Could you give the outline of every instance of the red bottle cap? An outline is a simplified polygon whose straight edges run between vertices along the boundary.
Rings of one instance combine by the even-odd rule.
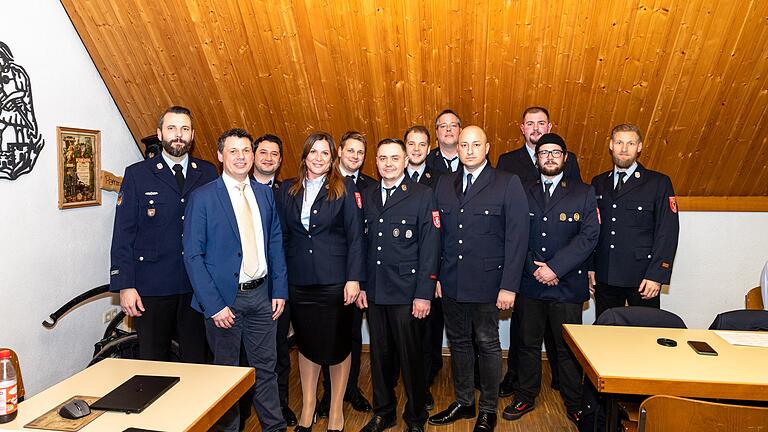
[[[0,359],[9,358],[11,358],[11,354],[10,350],[6,349],[2,349],[4,350],[0,350]]]

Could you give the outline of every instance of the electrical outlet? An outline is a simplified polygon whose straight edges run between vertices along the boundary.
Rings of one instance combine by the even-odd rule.
[[[103,323],[106,324],[116,317],[120,310],[121,309],[114,307],[112,307],[104,311],[103,316]]]

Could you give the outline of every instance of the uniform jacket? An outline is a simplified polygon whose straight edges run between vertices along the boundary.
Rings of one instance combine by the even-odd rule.
[[[438,146],[434,149],[429,152],[425,160],[428,169],[430,169],[433,174],[446,174],[451,173],[451,171],[442,157]],[[461,171],[463,165],[459,159],[457,171]]]
[[[219,178],[201,187],[192,194],[185,214],[184,235],[184,260],[194,291],[192,307],[204,314],[207,319],[221,310],[226,306],[233,307],[238,289],[242,254],[241,241],[234,209],[223,179]],[[268,270],[270,298],[288,299],[286,266],[282,240],[282,232],[273,194],[270,188],[251,179],[250,183],[259,209],[264,237]]]
[[[376,179],[363,173],[359,170],[357,179],[355,184],[358,191],[362,193],[365,189],[374,184],[377,184],[378,182]]]
[[[414,298],[433,300],[440,255],[439,215],[431,188],[404,180],[387,200],[386,205],[382,205],[381,183],[374,183],[363,192],[363,204],[367,249],[367,281],[363,286],[369,300],[376,304],[411,304]]]
[[[540,173],[537,167],[533,164],[525,145],[515,150],[503,154],[499,157],[496,169],[503,170],[518,175],[522,183],[525,184],[540,178]],[[563,178],[573,180],[581,181],[580,171],[577,158],[575,154],[569,151],[567,161],[565,165],[564,174]]]
[[[525,193],[517,176],[493,169],[488,163],[464,196],[462,192],[463,170],[440,176],[434,192],[440,212],[442,240],[442,257],[439,278],[443,295],[461,302],[484,303],[495,303],[500,289],[518,292],[526,254],[529,230],[528,204]]]
[[[530,233],[526,263],[520,294],[530,298],[570,303],[581,303],[589,299],[588,285],[587,261],[597,243],[600,227],[596,212],[596,203],[594,191],[591,187],[578,180],[567,180],[563,178],[555,188],[548,204],[544,204],[543,187],[540,178],[526,183],[525,188],[528,199],[530,214]],[[533,274],[539,267],[533,261],[546,262],[558,277],[559,283],[553,287],[537,282]]]
[[[138,162],[127,167],[117,201],[111,249],[110,290],[116,292],[126,288],[136,288],[140,296],[161,296],[188,293],[192,290],[183,262],[182,249],[183,217],[190,192],[202,185],[215,179],[217,175],[216,168],[209,162],[189,157],[183,192],[179,190],[174,174],[165,162],[161,154],[151,159]]]
[[[423,173],[419,176],[418,183],[428,187],[434,189],[438,179],[442,173],[437,172],[429,167],[425,165]],[[407,170],[406,168],[405,175],[406,181],[412,182]]]
[[[292,197],[289,192],[296,179],[284,181],[279,190],[280,212],[284,235],[287,262],[289,271],[289,283],[294,285],[339,284],[349,281],[365,281],[365,264],[362,207],[362,197],[351,180],[346,180],[346,194],[340,199],[327,201],[327,184],[321,189],[312,205],[308,231],[301,223],[301,213],[303,192]]]
[[[626,180],[620,192],[616,195],[613,190],[613,170],[600,174],[592,179],[602,223],[599,240],[594,255],[594,268],[598,282],[616,286],[637,287],[644,278],[664,284],[669,284],[679,236],[679,221],[674,193],[670,179],[664,174],[646,169],[639,163],[633,176]]]

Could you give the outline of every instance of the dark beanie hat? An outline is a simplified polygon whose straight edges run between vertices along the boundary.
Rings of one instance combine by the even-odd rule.
[[[535,152],[538,152],[541,146],[545,144],[555,144],[560,146],[563,152],[567,152],[566,144],[563,138],[558,135],[554,133],[548,133],[543,135],[538,141],[535,147]]]

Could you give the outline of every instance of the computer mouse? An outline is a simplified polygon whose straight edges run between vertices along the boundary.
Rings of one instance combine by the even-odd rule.
[[[59,415],[65,418],[70,419],[78,419],[88,415],[91,413],[89,405],[83,400],[79,399],[73,399],[73,400],[63,405],[58,411]]]

